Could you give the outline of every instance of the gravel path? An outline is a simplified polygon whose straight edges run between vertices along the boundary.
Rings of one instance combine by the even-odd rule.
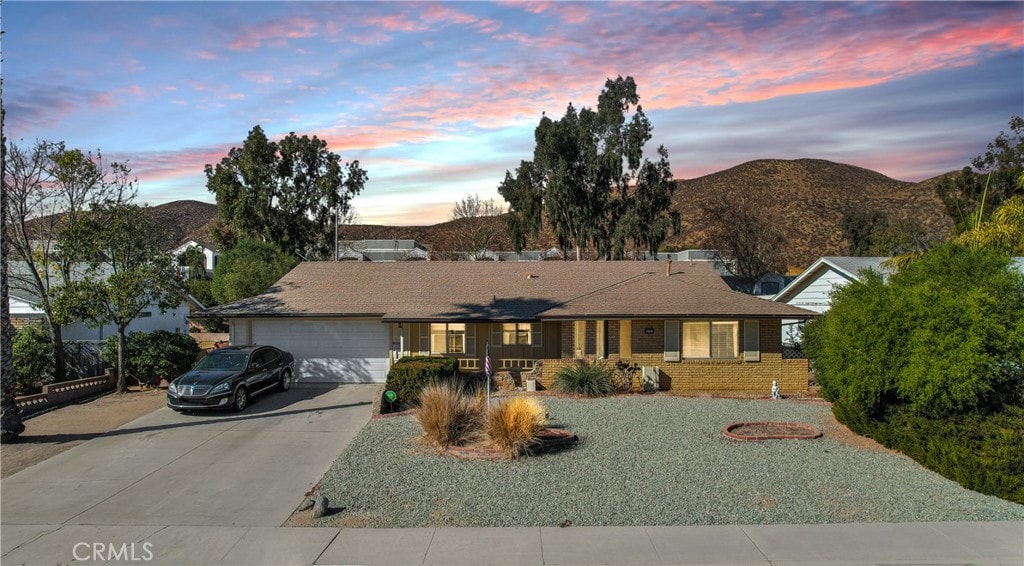
[[[322,519],[319,524],[349,527],[504,526],[554,526],[569,518],[573,526],[751,524],[995,520],[1024,520],[1024,506],[972,492],[926,469],[905,456],[843,444],[829,435],[813,441],[788,440],[737,442],[722,438],[721,428],[736,421],[793,421],[820,427],[830,411],[825,405],[782,401],[677,398],[665,396],[624,396],[595,400],[543,397],[552,425],[566,427],[581,437],[581,443],[569,451],[504,462],[464,461],[434,453],[417,443],[420,430],[411,416],[372,420],[334,464],[318,485],[333,509],[345,508]]]

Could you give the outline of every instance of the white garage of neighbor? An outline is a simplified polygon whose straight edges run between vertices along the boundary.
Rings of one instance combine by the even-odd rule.
[[[292,353],[296,359],[295,379],[302,382],[363,383],[384,383],[389,367],[389,350],[390,326],[376,319],[254,318],[250,319],[230,319],[231,344],[249,344],[272,345]]]

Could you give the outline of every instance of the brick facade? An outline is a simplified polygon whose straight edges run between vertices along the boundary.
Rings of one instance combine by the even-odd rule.
[[[781,320],[759,320],[759,339],[760,361],[750,362],[739,359],[684,359],[678,362],[664,362],[664,320],[633,320],[631,324],[632,354],[628,361],[644,366],[659,367],[660,389],[683,392],[710,391],[723,391],[769,393],[773,379],[777,381],[782,392],[808,391],[808,365],[806,359],[783,359],[781,344]],[[559,369],[573,361],[574,321],[562,321],[561,359],[546,360],[543,366],[542,384],[546,387],[550,385]],[[606,335],[608,344],[607,361],[613,363],[619,360],[619,321],[608,321]],[[594,361],[597,321],[587,321],[587,343],[586,358]],[[741,325],[740,332],[740,345],[742,350],[743,338]]]

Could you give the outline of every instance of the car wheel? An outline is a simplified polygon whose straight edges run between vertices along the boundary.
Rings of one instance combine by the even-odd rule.
[[[282,373],[280,378],[279,385],[279,391],[287,391],[290,389],[292,382],[292,374],[289,369],[285,369]]]
[[[232,407],[236,412],[240,412],[247,406],[248,402],[248,396],[246,388],[244,386],[240,386],[236,391],[234,397]]]

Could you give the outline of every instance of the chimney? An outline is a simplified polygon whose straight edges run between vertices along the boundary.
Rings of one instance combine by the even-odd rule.
[[[672,261],[670,257],[668,260],[667,258],[666,269],[666,277],[669,277],[671,274],[671,269]]]

